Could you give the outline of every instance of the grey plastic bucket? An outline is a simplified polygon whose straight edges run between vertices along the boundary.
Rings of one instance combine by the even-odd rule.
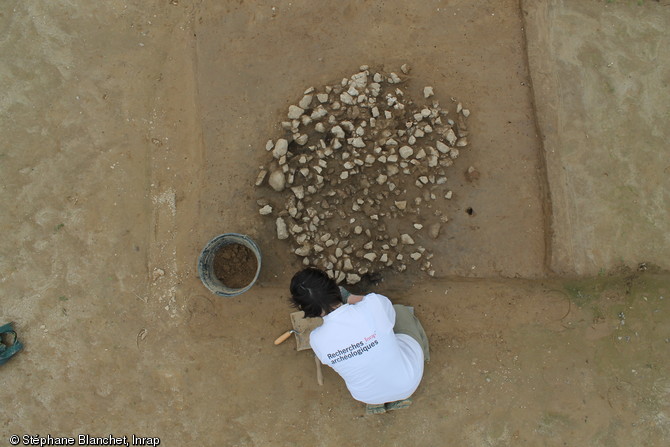
[[[250,289],[256,281],[259,275],[261,267],[261,253],[259,248],[255,242],[246,235],[234,233],[226,233],[215,237],[206,244],[199,257],[197,268],[199,277],[205,286],[212,292],[217,295],[225,297],[232,297],[243,293]],[[257,268],[254,276],[251,282],[246,286],[242,288],[231,288],[222,283],[215,275],[213,267],[215,256],[219,249],[230,244],[240,244],[250,249],[255,255],[257,262]]]

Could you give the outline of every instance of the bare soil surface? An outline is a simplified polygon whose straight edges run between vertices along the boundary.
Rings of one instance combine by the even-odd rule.
[[[220,248],[214,256],[213,264],[214,274],[222,283],[231,288],[243,288],[250,284],[254,278],[258,267],[258,263],[255,254],[247,247],[240,244],[227,244]]]
[[[670,387],[668,372],[670,276],[650,265],[579,278],[551,276],[550,198],[527,68],[522,11],[517,1],[355,2],[124,2],[71,3],[9,0],[0,12],[0,81],[4,87],[0,100],[0,201],[0,319],[14,322],[26,349],[2,367],[0,445],[12,435],[91,436],[156,436],[164,446],[414,445],[499,446],[597,446],[666,445],[670,439]],[[290,343],[274,346],[272,340],[290,328],[287,282],[302,263],[276,235],[275,222],[260,215],[253,187],[259,167],[266,162],[265,141],[280,131],[277,124],[309,85],[325,85],[367,64],[394,71],[405,62],[412,66],[412,86],[432,85],[444,104],[456,96],[471,108],[472,146],[457,159],[477,172],[451,174],[454,196],[442,211],[451,219],[431,246],[436,276],[391,274],[373,289],[415,309],[431,341],[431,360],[410,409],[368,418],[335,374],[324,367],[324,386],[317,385],[313,356]],[[264,264],[257,284],[243,295],[224,299],[211,294],[197,278],[196,261],[203,246],[216,235],[228,232],[246,233],[260,245]],[[632,211],[603,208],[597,219],[612,221]],[[645,27],[646,15],[629,25]],[[626,173],[624,164],[611,172]]]

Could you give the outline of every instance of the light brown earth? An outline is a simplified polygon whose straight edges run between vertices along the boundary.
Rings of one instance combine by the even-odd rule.
[[[0,229],[0,322],[15,321],[26,350],[0,368],[0,445],[7,445],[10,434],[156,436],[167,446],[413,445],[422,446],[663,446],[670,441],[670,392],[668,350],[670,339],[667,221],[667,130],[660,124],[667,113],[667,28],[670,10],[667,2],[543,1],[536,3],[511,1],[351,2],[177,1],[117,2],[5,1],[0,10],[0,177]],[[441,278],[390,276],[377,289],[397,302],[415,306],[431,340],[431,361],[410,410],[368,418],[333,372],[324,368],[324,387],[317,386],[310,352],[295,352],[292,342],[273,347],[272,340],[290,327],[287,283],[299,264],[275,238],[272,223],[258,215],[252,186],[268,140],[288,107],[310,85],[324,85],[370,63],[395,69],[407,61],[418,83],[463,100],[472,110],[472,148],[456,166],[476,166],[483,176],[476,184],[455,178],[450,222],[436,245]],[[197,256],[208,240],[223,232],[245,232],[258,242],[264,255],[260,281],[246,294],[224,300],[205,290],[195,271]],[[607,77],[616,94],[601,102],[587,63],[586,76],[565,61],[588,40],[588,53],[603,61],[648,58],[648,77],[636,84],[624,68]],[[613,186],[594,173],[609,147],[615,160],[637,141],[647,137],[643,152],[629,152],[630,163],[611,162],[606,178],[630,179],[639,203],[618,207],[610,196]],[[579,156],[570,119],[583,115],[597,159]],[[593,113],[598,103],[613,109],[631,100],[624,94],[631,85],[648,92],[635,98],[642,106],[628,108],[633,125],[617,114]],[[610,20],[615,31],[589,34],[588,29]],[[590,98],[573,111],[574,102],[552,98]],[[628,127],[619,140],[605,129]],[[642,209],[650,213],[644,224],[635,225]],[[559,87],[544,81],[560,77]],[[624,28],[634,40],[616,33]],[[579,181],[591,186],[573,190]]]

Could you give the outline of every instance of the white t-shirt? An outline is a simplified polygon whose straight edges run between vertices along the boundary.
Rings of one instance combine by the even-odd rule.
[[[389,299],[384,296],[372,293],[367,295],[359,302],[353,305],[345,304],[324,317],[323,325],[312,331],[310,338],[310,345],[322,363],[331,366],[343,378],[351,394],[355,399],[368,404],[380,404],[405,399],[412,395],[422,379],[424,361],[423,352],[418,342],[407,334],[394,334],[395,311]]]

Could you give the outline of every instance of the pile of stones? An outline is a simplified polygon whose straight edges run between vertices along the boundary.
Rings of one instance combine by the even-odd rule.
[[[407,90],[409,67],[403,64],[399,74],[371,70],[368,66],[361,66],[360,71],[336,84],[317,89],[309,87],[296,105],[289,106],[286,120],[280,123],[285,133],[280,138],[268,141],[265,148],[272,156],[271,162],[260,168],[255,184],[263,192],[258,202],[260,214],[274,219],[278,239],[288,241],[294,254],[302,258],[303,264],[322,268],[339,283],[356,284],[365,274],[382,273],[386,268],[401,272],[415,265],[432,277],[436,274],[432,264],[431,240],[439,237],[448,218],[444,211],[453,194],[448,185],[447,171],[458,157],[460,151],[468,147],[467,109],[451,97],[452,112],[441,107],[430,86],[424,87],[420,105],[411,99]]]

